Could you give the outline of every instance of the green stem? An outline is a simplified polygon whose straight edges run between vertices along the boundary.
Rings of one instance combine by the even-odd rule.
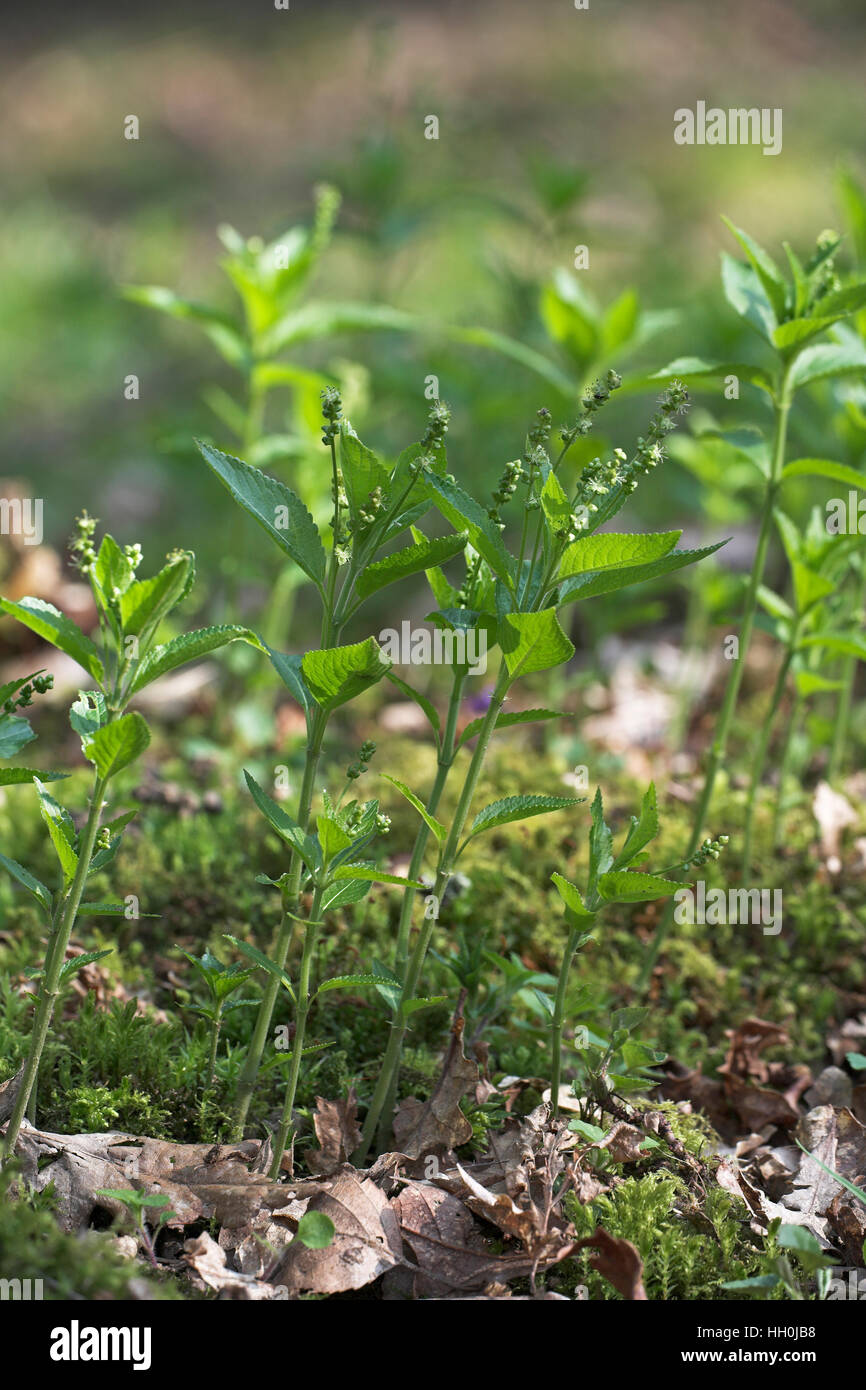
[[[797,632],[796,625],[779,669],[772,693],[769,709],[763,721],[752,757],[752,768],[743,838],[741,876],[743,883],[748,883],[751,873],[753,828],[758,792],[766,763],[771,736],[793,658]]]
[[[788,422],[792,399],[789,377],[791,362],[781,370],[775,401],[775,419],[770,473],[764,499],[760,528],[738,640],[738,656],[732,663],[722,706],[716,726],[703,788],[685,858],[691,858],[698,848],[712,798],[719,769],[726,754],[728,740],[750,645],[757,605],[757,594],[763,579],[773,521],[773,510],[784,464]],[[671,926],[674,908],[672,899],[667,905],[651,946],[645,958],[637,986],[639,990],[645,989]]]
[[[26,1112],[31,1093],[36,1083],[41,1057],[50,1027],[59,990],[60,977],[71,933],[74,926],[84,889],[100,825],[104,796],[108,781],[97,773],[94,780],[87,820],[79,844],[76,871],[56,929],[56,938],[48,947],[45,969],[24,1072],[7,1129],[2,1152],[2,1162],[6,1161],[14,1151],[22,1120]]]
[[[579,926],[571,926],[558,978],[551,1029],[551,1117],[554,1121],[558,1117],[561,1077],[561,1060],[565,1001],[570,970],[576,950],[577,942],[581,933]]]
[[[426,915],[408,963],[397,1019],[393,1024],[380,1071],[379,1081],[372,1097],[362,1133],[362,1141],[352,1160],[360,1166],[365,1160],[388,1097],[392,1092],[399,1067],[406,1026],[402,1013],[402,1005],[415,996],[437,918]],[[453,872],[462,834],[493,732],[511,680],[504,663],[481,728],[452,824],[440,855],[439,866],[432,896],[436,903],[440,904]]]
[[[844,658],[841,678],[842,688],[839,692],[833,742],[828,766],[827,777],[831,783],[837,779],[842,769],[846,753],[858,658],[852,655]],[[864,610],[866,606],[866,563],[864,563],[855,599],[855,613],[858,623],[862,621]]]
[[[222,1003],[217,1004],[212,1028],[205,1088],[206,1093],[210,1091],[213,1086],[221,1025]]]
[[[427,813],[435,817],[453,762],[456,729],[465,675],[455,675],[440,752],[436,777],[426,804]],[[401,984],[405,983],[409,962],[409,947],[414,906],[417,890],[407,887],[402,901],[395,955],[394,970]],[[377,1140],[382,1146],[387,1142],[390,1120],[396,1101],[396,1090],[399,1078],[399,1068],[394,1068],[390,1089],[381,1110]],[[407,876],[416,881],[421,870],[430,832],[426,822],[422,821],[417,834]]]
[[[791,755],[793,746],[793,734],[799,722],[803,704],[803,697],[797,696],[789,719],[786,721],[782,747],[780,751],[779,778],[776,803],[774,812],[771,835],[771,841],[774,852],[778,847],[784,822],[782,809],[786,779],[790,770]]]
[[[276,1139],[270,1177],[275,1180],[280,1176],[282,1157],[293,1136],[293,1110],[299,1078],[307,1019],[310,1007],[310,983],[318,933],[323,887],[316,887],[311,910],[311,920],[306,924],[304,942],[297,993],[296,1023],[290,1072],[281,1120]]]
[[[244,1064],[237,1086],[233,1137],[236,1141],[242,1138],[252,1097],[280,988],[279,978],[269,974]],[[298,822],[304,829],[308,828],[327,716],[318,711],[313,717],[298,808]],[[293,853],[290,865],[289,880],[283,894],[283,914],[271,958],[284,970],[294,927],[293,915],[297,909],[303,864],[299,855]]]

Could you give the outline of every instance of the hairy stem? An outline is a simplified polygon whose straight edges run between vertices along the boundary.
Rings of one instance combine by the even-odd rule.
[[[827,777],[830,782],[835,781],[841,772],[846,753],[858,658],[851,655],[844,658],[841,676],[841,689],[838,693],[838,699],[833,741],[828,766]],[[855,616],[858,622],[862,622],[866,601],[866,562],[862,573],[855,597]]]

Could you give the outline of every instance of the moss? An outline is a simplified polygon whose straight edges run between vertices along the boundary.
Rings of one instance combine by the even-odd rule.
[[[143,1263],[122,1258],[118,1253],[109,1234],[95,1231],[79,1235],[66,1234],[59,1229],[52,1212],[50,1189],[32,1197],[10,1172],[0,1180],[0,1278],[7,1280],[41,1280],[45,1300],[129,1300],[143,1297],[156,1300],[178,1300],[183,1296],[172,1278],[152,1273]]]
[[[718,1188],[708,1190],[702,1200],[699,1216],[687,1215],[692,1205],[686,1186],[669,1174],[657,1172],[624,1180],[609,1192],[584,1207],[572,1197],[566,1199],[566,1211],[581,1237],[590,1235],[599,1224],[612,1236],[629,1240],[639,1251],[644,1267],[644,1282],[649,1300],[714,1300],[736,1297],[721,1287],[727,1281],[749,1277],[763,1271],[763,1247],[756,1245],[749,1229],[746,1207]],[[585,1285],[591,1299],[617,1300],[621,1297],[605,1279],[593,1270],[589,1262],[590,1252],[584,1251],[563,1264],[563,1287],[572,1293],[577,1285]]]

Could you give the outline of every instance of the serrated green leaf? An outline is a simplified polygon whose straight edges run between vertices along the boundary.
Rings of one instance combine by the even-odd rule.
[[[301,654],[283,654],[265,646],[269,659],[283,682],[306,713],[314,703],[303,677]]]
[[[335,881],[324,890],[321,902],[321,911],[323,915],[328,912],[332,912],[343,906],[361,901],[370,891],[372,884],[369,880],[351,879],[353,880]]]
[[[69,718],[71,727],[84,740],[93,736],[100,727],[106,722],[107,716],[105,699],[101,692],[80,691],[78,699],[71,706]]]
[[[346,989],[367,985],[378,986],[381,980],[374,974],[353,974],[333,977],[320,984],[317,991],[317,995],[335,990]]]
[[[47,912],[51,912],[52,896],[49,888],[18,862],[0,853],[0,863],[12,877],[32,894],[32,895]]]
[[[510,676],[514,680],[521,676],[560,665],[569,660],[574,653],[574,647],[559,623],[555,606],[536,612],[505,614],[498,624],[497,635]]]
[[[197,441],[198,447],[208,465],[236,500],[265,530],[277,544],[323,592],[326,563],[325,551],[313,517],[298,496],[279,480],[201,441]]]
[[[616,870],[625,868],[632,864],[635,858],[658,834],[659,824],[655,784],[651,782],[643,798],[639,817],[631,817],[630,827],[623,846],[612,867]]]
[[[550,470],[543,484],[540,498],[543,512],[552,535],[556,536],[566,527],[570,520],[571,514],[571,505],[569,499],[554,472]]]
[[[866,373],[866,345],[858,341],[844,344],[820,344],[807,347],[795,360],[789,376],[789,384],[794,389],[822,380],[847,376],[861,376]]]
[[[323,709],[329,712],[353,699],[380,680],[390,668],[390,661],[374,638],[370,637],[362,642],[345,646],[316,650],[306,653],[302,660],[302,670],[305,682],[312,696]]]
[[[562,557],[559,574],[563,579],[582,574],[650,563],[670,554],[683,532],[671,531],[662,533],[599,533],[580,538],[568,546]]]
[[[483,832],[505,824],[524,820],[540,814],[566,809],[582,803],[586,798],[569,798],[546,795],[517,795],[499,799],[482,809],[475,817],[470,828],[467,840]]]
[[[439,714],[432,702],[391,670],[386,673],[387,679],[406,696],[417,704],[425,714],[437,736],[442,728]]]
[[[105,677],[102,661],[94,644],[74,622],[49,603],[37,598],[25,597],[16,602],[5,598],[0,598],[0,609],[19,621],[39,636],[67,654],[88,672],[94,680],[101,684]]]
[[[591,810],[591,827],[589,841],[590,856],[589,877],[589,891],[591,896],[596,890],[599,876],[607,872],[613,864],[612,833],[604,819],[604,810],[601,789],[597,788]]]
[[[726,299],[737,314],[751,324],[767,342],[772,343],[772,336],[777,324],[771,303],[764,290],[759,277],[753,268],[738,261],[726,253],[722,253],[722,282]]]
[[[324,861],[328,864],[335,855],[352,846],[353,840],[343,829],[335,818],[326,814],[319,814],[317,818],[318,837]]]
[[[11,785],[20,785],[32,783],[39,779],[46,783],[66,779],[69,774],[51,771],[37,770],[21,767],[0,769],[0,787]]]
[[[455,482],[431,473],[424,474],[432,501],[458,533],[466,533],[473,548],[486,560],[492,571],[512,592],[514,581],[514,561],[506,549],[499,529],[482,506]]]
[[[334,881],[347,880],[366,880],[379,883],[395,885],[423,890],[425,885],[418,881],[387,873],[364,865],[354,864],[340,865],[334,872]]]
[[[144,645],[156,632],[163,619],[179,604],[192,588],[195,576],[194,556],[189,550],[171,558],[157,574],[147,579],[136,580],[121,594],[119,607],[124,634],[142,637]]]
[[[339,452],[341,472],[347,499],[349,513],[353,523],[358,530],[364,530],[367,524],[362,521],[360,513],[376,488],[382,489],[383,494],[389,491],[390,471],[376,454],[362,443],[347,422],[343,422],[339,439]]]
[[[650,901],[666,896],[671,896],[681,885],[675,881],[665,879],[654,875],[627,871],[600,874],[598,881],[598,889],[601,896],[607,901],[624,903]]]
[[[35,739],[35,734],[27,720],[10,714],[1,714],[0,719],[0,758],[5,759],[15,756],[20,749]]]
[[[782,479],[786,480],[793,477],[816,476],[840,482],[852,488],[866,490],[866,474],[841,463],[824,459],[802,458],[793,461],[785,466],[782,472]]]
[[[144,718],[137,712],[131,712],[97,729],[83,744],[83,753],[95,766],[100,777],[104,779],[112,777],[136,760],[150,744],[150,733]]]
[[[551,877],[564,903],[576,922],[584,921],[591,922],[595,920],[596,913],[586,908],[582,897],[578,889],[560,874],[555,872]]]
[[[223,934],[237,949],[257,966],[278,980],[290,995],[294,1002],[296,998],[292,984],[285,970],[280,969],[277,964],[251,944],[243,941],[230,934]]]
[[[445,826],[428,813],[423,803],[403,782],[387,774],[383,774],[384,779],[393,785],[415,808],[440,842],[444,842],[448,833]]]
[[[234,641],[241,640],[261,651],[267,651],[251,629],[240,625],[230,624],[208,627],[183,634],[154,648],[144,656],[137,668],[129,690],[131,697],[153,681],[179,667],[214,652]]]
[[[93,568],[93,577],[106,605],[116,603],[133,580],[135,572],[129,559],[111,535],[104,534]]]
[[[70,815],[47,791],[39,779],[33,778],[39,800],[41,813],[59,861],[65,886],[72,882],[78,865],[78,858],[75,848],[75,831]]]
[[[267,795],[252,775],[245,768],[244,775],[249,790],[257,806],[276,833],[296,851],[311,872],[316,872],[322,863],[321,852],[314,839],[299,826],[277,802]]]
[[[694,563],[720,549],[728,541],[723,541],[713,545],[690,550],[676,550],[651,563],[573,577],[563,582],[560,589],[559,606],[649,581]]]
[[[727,217],[723,216],[722,220],[740,244],[748,257],[752,267],[759,279],[765,295],[771,306],[777,321],[781,322],[786,312],[787,288],[785,280],[772,258],[749,234],[735,226]]]
[[[67,981],[87,965],[95,962],[114,952],[110,948],[101,950],[86,952],[65,961],[59,973],[58,986],[62,987]]]
[[[355,587],[359,598],[365,598],[384,587],[421,571],[425,571],[448,561],[464,551],[467,540],[467,532],[456,534],[424,541],[402,549],[368,566],[361,575]]]
[[[530,722],[551,720],[564,717],[564,713],[543,708],[532,708],[523,710],[508,712],[502,712],[498,715],[494,727],[494,731]],[[465,727],[457,744],[457,748],[461,747],[479,733],[484,723],[484,717],[479,717],[472,721]]]

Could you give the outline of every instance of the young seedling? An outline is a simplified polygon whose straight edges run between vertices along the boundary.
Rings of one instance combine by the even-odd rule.
[[[596,534],[600,526],[613,518],[644,477],[664,458],[664,442],[688,396],[677,382],[664,391],[659,409],[631,458],[619,449],[607,463],[597,458],[584,467],[571,494],[560,481],[560,469],[572,443],[590,429],[593,415],[621,383],[613,372],[606,383],[599,383],[586,394],[578,423],[562,431],[562,447],[552,464],[542,441],[533,449],[527,469],[519,462],[507,465],[491,506],[483,506],[450,477],[424,472],[432,500],[453,527],[465,532],[476,555],[483,603],[492,592],[492,604],[480,610],[457,606],[432,615],[443,626],[483,627],[489,648],[498,643],[503,657],[488,709],[477,728],[475,745],[450,828],[438,820],[408,786],[390,779],[421,815],[438,844],[436,877],[404,979],[398,1014],[391,1032],[377,1087],[371,1100],[356,1161],[363,1161],[394,1088],[407,1021],[406,1007],[414,1002],[442,898],[460,856],[477,835],[499,826],[577,804],[579,799],[540,795],[506,797],[479,811],[466,832],[471,806],[485,758],[510,689],[520,677],[554,668],[570,659],[575,649],[560,625],[558,611],[571,602],[646,581],[696,561],[719,546],[677,552],[678,531],[655,534]],[[523,484],[520,548],[516,557],[505,546],[501,510]],[[545,443],[549,430],[549,415],[542,411]]]
[[[242,1008],[255,1006],[253,1000],[231,1000],[230,996],[250,978],[254,971],[237,965],[226,966],[207,950],[200,958],[181,950],[203,981],[208,991],[210,1001],[205,1005],[186,1004],[186,1008],[207,1020],[211,1026],[211,1038],[204,1091],[209,1092],[213,1087],[221,1027],[224,1015]]]
[[[371,859],[362,857],[379,834],[387,832],[390,822],[379,813],[378,801],[334,803],[325,791],[322,811],[316,816],[316,832],[307,832],[265,793],[248,771],[245,779],[256,805],[272,829],[302,863],[297,892],[293,869],[274,880],[260,874],[257,881],[276,887],[280,892],[283,918],[279,934],[290,933],[295,922],[303,931],[303,948],[297,981],[291,981],[283,961],[269,958],[248,944],[230,936],[237,948],[265,971],[278,990],[282,987],[290,994],[295,1010],[295,1026],[289,1075],[281,1121],[275,1141],[271,1177],[279,1177],[284,1152],[294,1144],[293,1113],[303,1055],[312,1049],[304,1047],[310,1007],[319,996],[337,989],[377,986],[381,978],[373,973],[336,976],[315,986],[313,970],[318,935],[327,915],[343,905],[362,900],[374,882],[413,888],[423,887],[419,882],[382,872]],[[302,918],[293,910],[300,892],[312,891],[312,900],[308,916]],[[352,782],[373,751],[366,744],[358,763],[351,765],[347,781]]]
[[[27,774],[35,786],[42,816],[58,860],[60,881],[54,892],[16,861],[3,856],[2,866],[35,898],[46,918],[49,940],[45,962],[37,975],[40,985],[27,1059],[4,1140],[3,1162],[13,1153],[22,1120],[34,1092],[41,1057],[59,994],[65,982],[83,965],[107,952],[87,953],[66,962],[68,943],[79,913],[125,916],[125,904],[82,901],[88,877],[108,866],[117,854],[123,831],[135,813],[127,812],[102,825],[105,799],[113,779],[140,756],[151,741],[148,726],[139,712],[125,712],[130,702],[154,679],[238,639],[260,646],[250,629],[235,625],[204,628],[161,643],[157,640],[162,622],[189,592],[195,576],[192,552],[173,552],[162,570],[147,580],[136,578],[142,552],[139,544],[122,548],[106,533],[97,553],[93,543],[96,522],[85,514],[80,518],[72,546],[75,563],[90,584],[99,619],[100,641],[95,643],[74,622],[47,602],[29,597],[16,601],[0,597],[0,609],[71,657],[87,672],[96,689],[81,691],[70,712],[71,727],[80,736],[83,755],[94,767],[87,817],[79,832],[69,811],[53,797],[37,774]]]
[[[679,881],[665,877],[670,868],[654,874],[645,872],[642,867],[649,857],[648,847],[659,833],[659,819],[655,786],[651,783],[643,798],[639,817],[632,816],[620,853],[614,854],[612,832],[605,822],[601,789],[597,789],[592,808],[592,822],[589,840],[589,866],[587,884],[583,893],[559,873],[554,873],[552,879],[565,905],[568,937],[559,972],[555,999],[551,1007],[551,1098],[553,1119],[557,1118],[559,1107],[563,1026],[570,970],[576,953],[593,937],[592,928],[599,914],[611,905],[653,901],[672,896],[680,886]],[[728,836],[721,836],[715,841],[706,841],[690,860],[671,867],[682,872],[711,858],[717,858],[728,841]],[[617,1034],[626,1015],[645,1017],[645,1010],[624,1010],[619,1023],[615,1023],[609,1050],[596,1070],[605,1075],[613,1052],[621,1048],[625,1040]],[[624,1089],[623,1085],[613,1084],[612,1090]],[[614,1077],[611,1082],[619,1083],[624,1078]]]
[[[151,1264],[156,1268],[158,1264],[155,1248],[156,1237],[163,1224],[176,1214],[170,1209],[170,1198],[164,1193],[147,1193],[134,1189],[105,1189],[96,1189],[94,1195],[98,1197],[106,1197],[123,1204],[130,1220],[135,1234],[141,1242]],[[154,1233],[148,1228],[147,1213],[154,1213],[150,1223]]]

